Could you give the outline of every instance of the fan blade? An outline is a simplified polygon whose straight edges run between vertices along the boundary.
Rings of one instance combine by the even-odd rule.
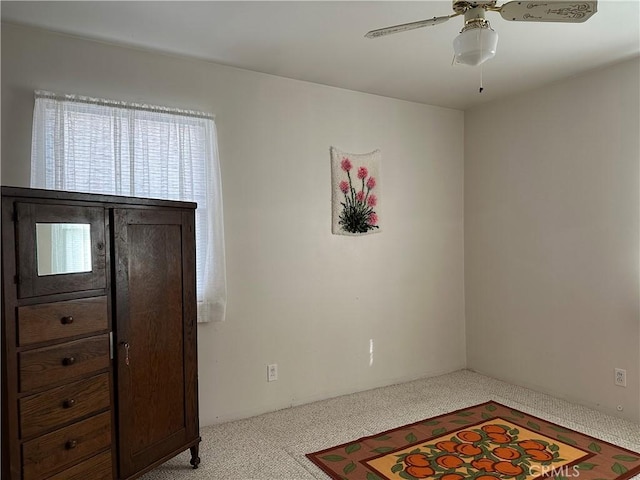
[[[511,21],[550,22],[582,23],[591,17],[597,10],[597,1],[550,1],[546,2],[534,1],[512,1],[503,5],[499,8],[501,16],[505,19]]]
[[[435,17],[430,19],[392,26],[370,31],[364,35],[367,38],[376,38],[382,36],[406,31],[424,27],[437,25],[446,22],[448,19],[460,15],[458,13],[447,16]]]

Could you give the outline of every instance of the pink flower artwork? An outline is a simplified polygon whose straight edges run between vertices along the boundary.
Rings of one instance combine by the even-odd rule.
[[[345,235],[362,235],[379,231],[379,216],[377,210],[380,199],[379,188],[377,179],[379,174],[379,151],[375,151],[368,154],[347,154],[332,148],[331,152],[332,158],[333,200],[333,233]],[[355,175],[350,174],[353,169]],[[376,194],[371,193],[375,189]]]

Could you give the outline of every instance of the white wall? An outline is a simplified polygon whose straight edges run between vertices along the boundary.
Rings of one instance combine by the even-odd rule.
[[[517,384],[528,386],[615,414],[617,404],[623,407],[622,417],[640,421],[639,218],[640,214],[639,161],[640,102],[639,63],[636,59],[510,99],[465,111],[465,270],[468,367]],[[615,387],[613,382],[615,366],[628,370],[628,388]]]
[[[205,425],[346,393],[458,369],[466,366],[463,277],[463,113],[281,78],[198,61],[86,41],[22,27],[2,25],[2,181],[8,185],[28,186],[33,90],[40,89],[209,111],[217,117],[224,197],[229,297],[227,322],[199,326],[201,424]],[[329,146],[360,153],[380,148],[383,154],[382,177],[381,233],[357,238],[331,235]],[[279,363],[279,381],[266,383],[267,363]],[[372,366],[369,352],[370,338],[375,342]]]

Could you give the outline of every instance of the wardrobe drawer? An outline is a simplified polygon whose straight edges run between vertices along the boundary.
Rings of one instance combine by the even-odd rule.
[[[107,408],[110,404],[109,375],[105,373],[94,377],[52,389],[42,393],[20,399],[20,424],[22,437],[30,437],[64,424]]]
[[[19,366],[20,390],[24,392],[63,381],[73,379],[99,370],[108,368],[110,363],[109,352],[109,334],[102,335],[74,341],[51,347],[36,349],[30,351],[19,353]]]
[[[23,480],[38,480],[42,478],[47,478],[47,474],[65,466],[71,466],[79,460],[97,453],[107,448],[111,442],[111,431],[110,412],[106,412],[22,444]]]
[[[68,338],[73,336],[87,334],[108,329],[107,299],[103,296],[98,297],[18,307],[18,342],[20,346],[24,346],[46,341]]]
[[[111,451],[106,451],[81,463],[47,479],[48,480],[113,480],[112,463]]]

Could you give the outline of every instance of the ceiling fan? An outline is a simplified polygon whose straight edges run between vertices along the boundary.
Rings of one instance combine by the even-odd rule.
[[[507,21],[583,23],[597,12],[597,1],[511,1],[500,6],[496,6],[497,0],[453,0],[452,5],[454,14],[377,29],[368,32],[365,37],[374,38],[424,27],[437,25],[459,15],[464,15],[464,25],[459,35],[455,38],[453,43],[455,55],[454,59],[456,63],[476,66],[494,57],[496,52],[498,36],[485,18],[485,12],[497,12]]]

